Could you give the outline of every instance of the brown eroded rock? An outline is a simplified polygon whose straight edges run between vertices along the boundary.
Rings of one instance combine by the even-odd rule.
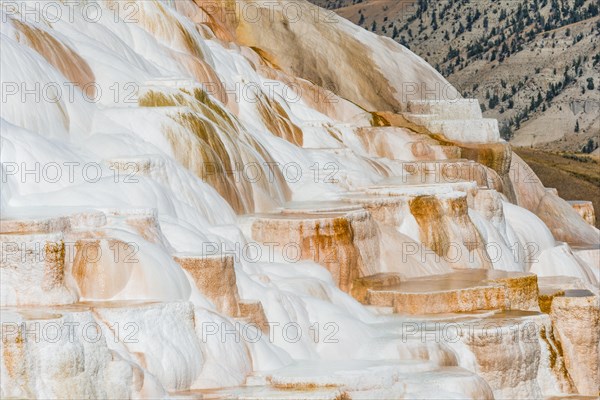
[[[222,197],[226,199],[235,211],[242,213],[260,211],[280,204],[287,200],[290,194],[289,189],[279,168],[270,167],[274,164],[271,156],[262,144],[258,142],[224,106],[212,99],[204,89],[196,83],[175,81],[157,81],[150,84],[141,91],[139,99],[139,106],[153,108],[162,115],[162,131],[175,157],[188,169],[215,188]],[[235,174],[247,165],[261,166],[260,172],[274,179],[259,179],[255,182],[251,182],[247,179],[238,179]],[[291,129],[281,134],[289,134],[297,140],[302,132],[280,120],[282,126]]]
[[[544,368],[543,358],[545,353],[539,338],[539,328],[548,328],[551,324],[548,316],[537,312],[515,311],[501,311],[488,316],[451,324],[459,326],[457,330],[461,342],[468,347],[475,357],[475,372],[484,378],[493,390],[496,398],[542,398],[544,389],[539,381],[540,368]]]
[[[361,209],[352,211],[306,212],[285,212],[278,214],[265,214],[254,216],[252,226],[252,238],[263,243],[275,243],[276,247],[282,248],[285,254],[285,249],[292,247],[297,254],[297,260],[312,260],[326,267],[332,274],[334,280],[340,289],[348,292],[355,278],[375,273],[377,267],[376,262],[379,250],[377,239],[378,232],[369,213]]]
[[[236,279],[233,256],[227,255],[216,255],[212,256],[178,253],[174,255],[174,260],[191,275],[196,285],[200,292],[213,302],[219,312],[229,315],[234,317],[240,315],[239,298]]]
[[[600,298],[585,289],[566,289],[563,296],[556,296],[552,301],[550,314],[554,327],[554,334],[560,341],[564,355],[566,367],[579,394],[595,396],[600,394]]]
[[[247,319],[250,323],[258,327],[264,334],[269,334],[270,330],[270,327],[261,302],[260,301],[244,300],[239,300],[239,315],[243,318]]]
[[[538,277],[539,297],[539,303],[541,311],[550,315],[552,302],[555,297],[564,296],[566,290],[586,289],[586,284],[578,278],[565,276],[554,276],[550,277]]]
[[[440,197],[431,195],[415,196],[409,203],[411,213],[415,218],[420,228],[420,236],[423,243],[452,264],[457,268],[468,268],[462,253],[463,249],[467,251],[470,259],[475,260],[472,264],[480,268],[491,268],[491,262],[482,237],[468,215],[467,194]]]
[[[255,47],[251,48],[241,47],[241,53],[246,56],[260,74],[270,79],[281,81],[287,86],[288,90],[293,90],[307,105],[337,121],[358,123],[360,125],[370,125],[372,116],[364,110],[364,109],[353,103],[320,86],[316,85],[308,80],[289,74],[281,70],[278,66],[274,65],[272,61],[274,57],[268,54],[264,51]]]
[[[596,219],[593,203],[590,201],[567,201],[572,206],[574,210],[578,212],[581,217],[588,223],[594,227]]]

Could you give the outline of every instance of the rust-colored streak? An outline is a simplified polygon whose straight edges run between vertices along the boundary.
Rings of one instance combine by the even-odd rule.
[[[279,102],[270,99],[261,93],[257,94],[257,107],[262,120],[271,133],[298,146],[303,146],[303,134],[301,129],[290,120],[289,116]]]
[[[94,98],[96,93],[95,84],[95,77],[87,62],[76,53],[69,47],[56,39],[47,32],[14,19],[12,22],[15,27],[23,36],[19,35],[18,40],[27,44],[44,58],[57,69],[70,81],[74,83],[90,98]]]

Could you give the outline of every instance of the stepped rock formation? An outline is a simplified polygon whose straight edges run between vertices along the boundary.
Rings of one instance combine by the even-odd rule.
[[[402,44],[434,66],[463,96],[477,98],[482,104],[485,118],[497,118],[504,138],[516,146],[530,147],[562,152],[591,153],[598,147],[600,124],[598,80],[600,56],[597,44],[600,27],[597,23],[600,10],[595,0],[564,1],[559,5],[551,1],[532,2],[522,1],[498,2],[494,0],[471,0],[467,2],[440,0],[423,2],[368,0],[308,0],[313,3],[326,8],[366,29]]]
[[[2,83],[0,197],[0,398],[146,398],[285,399],[433,398],[508,399],[598,395],[600,232],[585,221],[594,209],[565,201],[546,187],[499,136],[497,121],[483,118],[477,100],[463,98],[429,65],[402,46],[368,32],[305,1],[227,0],[96,0],[80,3],[2,2],[0,76]]]

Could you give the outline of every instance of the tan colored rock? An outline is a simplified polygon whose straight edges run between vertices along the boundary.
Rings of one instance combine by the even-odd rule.
[[[398,227],[402,224],[403,219],[407,217],[410,213],[406,199],[400,196],[388,196],[364,194],[355,194],[342,197],[342,201],[346,202],[350,204],[359,205],[365,209],[368,210],[374,220],[381,224]]]
[[[264,333],[268,335],[270,331],[270,327],[261,302],[260,301],[246,300],[240,300],[238,304],[239,304],[239,313],[240,317],[248,320],[252,324],[258,327]]]
[[[523,273],[517,273],[513,272],[509,273],[498,270],[491,270],[488,274],[489,281],[500,284],[505,286],[507,295],[510,305],[510,310],[539,310],[537,277],[535,274]]]
[[[561,198],[551,194],[547,193],[541,199],[535,212],[544,222],[552,232],[553,235],[557,240],[566,242],[575,245],[581,245],[598,244],[600,231],[588,222],[582,218],[580,213]]]
[[[65,279],[65,247],[64,238],[62,232],[42,233],[31,233],[9,234],[0,234],[0,284],[1,306],[18,305],[60,304],[72,303],[76,300],[76,296],[67,286]],[[29,221],[15,222],[13,227],[18,227],[21,231],[25,229],[38,229],[51,230],[56,226],[57,220],[35,222]],[[64,226],[65,221],[60,220],[59,226]]]
[[[547,318],[549,322],[544,321],[541,325],[536,323],[542,355],[538,377],[541,386],[544,393],[562,393],[573,394],[578,393],[567,367],[561,343],[558,339],[557,334],[549,316]]]
[[[565,359],[566,368],[571,376],[579,394],[593,396],[600,395],[600,298],[586,290],[566,289],[563,296],[558,296],[553,299],[550,313],[555,329],[555,335],[560,341]]]
[[[140,396],[151,384],[144,385],[144,371],[137,365],[128,361],[107,346],[109,340],[100,331],[100,326],[90,308],[80,305],[71,305],[64,307],[30,307],[18,309],[3,309],[1,314],[2,338],[0,345],[0,366],[2,370],[2,396],[10,398],[84,398],[88,397],[123,398]]]
[[[354,298],[363,304],[367,304],[367,298],[369,289],[375,290],[386,287],[397,285],[401,284],[402,278],[399,274],[389,273],[382,273],[360,278],[354,280],[351,293]]]
[[[337,95],[333,92],[315,84],[305,79],[300,78],[287,73],[278,68],[268,60],[268,56],[257,48],[250,49],[242,46],[241,53],[251,60],[259,73],[268,78],[282,82],[290,89],[297,89],[298,94],[302,96],[302,100],[310,107],[326,115],[335,120],[355,123],[360,126],[364,125],[366,126],[371,125],[372,116],[359,106]],[[229,103],[227,107],[232,107]]]
[[[451,324],[461,328],[456,330],[459,334],[461,343],[469,348],[475,359],[475,372],[486,380],[494,392],[496,398],[514,399],[541,398],[543,389],[538,381],[538,376],[543,354],[538,338],[538,327],[550,326],[550,321],[547,315],[534,312],[512,311],[503,311],[481,319],[475,318],[473,320]],[[448,336],[453,335],[449,327],[446,330]]]
[[[379,246],[377,239],[377,230],[369,213],[363,210],[354,211],[335,211],[319,213],[302,213],[298,212],[274,214],[266,214],[253,217],[251,230],[253,239],[263,243],[270,243],[282,250],[282,255],[291,249],[298,253],[294,259],[301,260],[312,260],[326,267],[331,273],[336,284],[344,291],[349,291],[355,278],[375,273],[377,268],[376,261],[378,256]]]
[[[581,369],[597,368],[598,360],[591,357],[592,364],[582,365],[578,362],[590,362],[590,358],[582,360],[581,357],[586,354],[584,349],[587,345],[576,341],[582,337],[589,337],[588,333],[595,329],[593,325],[594,321],[584,316],[582,320],[574,321],[582,316],[578,313],[581,309],[577,296],[593,295],[586,288],[586,284],[577,278],[562,276],[539,278],[539,297],[540,307],[543,312],[551,315],[552,325],[541,330],[541,338],[547,343],[548,357],[548,367],[556,378],[562,392],[567,393],[576,393],[585,394],[580,391],[580,385],[576,383],[589,378],[581,374]],[[590,351],[594,351],[594,340],[598,341],[598,337],[591,339]],[[575,297],[574,301],[564,297]],[[580,335],[577,329],[583,329]],[[574,335],[576,344],[572,344]],[[592,306],[591,314],[595,313]],[[580,358],[576,358],[579,353]]]
[[[445,196],[436,196],[424,195],[413,198],[409,203],[411,213],[415,218],[420,228],[420,235],[421,241],[456,268],[491,268],[491,262],[482,237],[468,215],[467,194],[456,194]]]
[[[179,253],[174,255],[175,261],[180,264],[182,268],[189,272],[193,279],[199,291],[214,303],[218,311],[227,315],[234,317],[240,315],[239,296],[237,287],[233,256],[229,255],[220,255],[210,256]]]
[[[538,310],[537,281],[536,276],[532,274],[490,270],[460,270],[449,274],[409,279],[404,281],[398,282],[388,280],[383,277],[376,276],[361,280],[357,286],[357,295],[368,304],[380,306],[393,306],[396,313],[419,314],[432,314],[486,310]],[[362,295],[366,288],[366,296]]]
[[[594,207],[592,201],[567,201],[572,206],[574,210],[578,212],[581,217],[588,223],[593,226],[595,225],[595,221],[596,219]]]
[[[0,234],[7,234],[38,233],[43,234],[57,232],[64,232],[70,230],[70,222],[69,217],[35,218],[4,218],[0,219]]]
[[[170,144],[171,152],[184,167],[215,188],[223,198],[227,200],[233,209],[239,213],[262,211],[287,200],[290,193],[281,171],[277,168],[271,168],[269,162],[274,161],[264,147],[253,137],[247,131],[221,103],[214,101],[198,83],[171,81],[147,88],[139,99],[140,113],[145,113],[144,108],[149,108],[148,113],[161,120],[161,129],[165,138]],[[254,182],[234,176],[231,172],[240,166],[249,164],[258,165],[266,176],[272,175],[273,179],[260,179]],[[276,122],[274,128],[288,127],[296,134],[302,134],[287,118],[267,110],[262,110],[268,114],[268,120],[279,120],[283,125]],[[283,133],[277,130],[272,133],[276,135]]]
[[[361,274],[365,275],[369,275],[379,270],[380,250],[380,243],[381,237],[379,229],[371,213],[366,211],[363,207],[347,203],[343,201],[334,201],[332,202],[298,202],[295,207],[293,203],[289,203],[280,211],[284,214],[320,213],[339,212],[345,212],[350,222],[353,234],[352,241],[360,255]]]
[[[458,144],[461,148],[461,157],[477,162],[490,168],[498,174],[503,181],[507,179],[511,168],[511,162],[513,155],[510,145],[504,142],[499,142],[497,143],[475,144],[464,143]],[[503,193],[511,198],[509,193]]]
[[[550,315],[552,301],[555,297],[564,296],[565,290],[582,289],[586,289],[586,284],[578,278],[565,276],[554,276],[550,277],[538,277],[539,297],[539,303],[541,311]]]
[[[393,306],[396,313],[415,314],[433,314],[482,310],[505,309],[507,304],[506,293],[503,287],[497,284],[467,282],[455,280],[451,278],[441,279],[416,278],[399,284],[385,287],[381,286],[376,289],[368,289],[366,299],[369,304],[380,306]]]
[[[389,183],[385,181],[378,186],[366,188],[364,194],[357,193],[344,196],[342,200],[355,204],[360,204],[369,211],[378,222],[398,228],[406,221],[411,224],[418,223],[420,242],[455,268],[491,268],[491,261],[485,248],[485,244],[479,232],[468,215],[468,208],[476,191],[476,183],[460,181],[455,182],[402,184],[397,180],[391,179]]]
[[[393,298],[394,311],[397,313],[420,314],[434,314],[456,312],[464,312],[478,310],[483,310],[504,309],[506,302],[506,295],[503,287],[499,285],[484,285],[480,286],[462,288],[455,290],[448,290],[440,292],[406,293],[394,293]],[[369,301],[371,301],[372,296],[369,296]]]

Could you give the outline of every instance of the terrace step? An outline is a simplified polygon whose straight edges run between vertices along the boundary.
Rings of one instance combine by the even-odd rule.
[[[348,202],[361,205],[372,213],[375,220],[398,229],[405,233],[418,232],[420,242],[455,268],[491,268],[491,261],[479,232],[468,214],[468,209],[473,206],[473,197],[477,190],[477,184],[465,181],[402,185],[391,179],[383,181],[375,186],[364,188],[362,192],[351,193],[342,198]]]
[[[356,135],[369,155],[375,157],[381,157],[393,160],[436,160],[450,158],[456,158],[460,156],[460,149],[455,146],[448,146],[440,145],[439,142],[426,135],[415,133],[407,129],[399,127],[364,127],[356,129]]]
[[[355,360],[327,361],[299,361],[278,370],[250,377],[248,379],[262,384],[248,385],[242,387],[202,391],[202,399],[236,399],[240,400],[261,399],[287,399],[292,400],[309,399],[330,400],[350,398],[354,399],[395,398],[401,395],[405,398],[420,398],[419,394],[426,392],[430,394],[452,395],[464,398],[493,399],[492,393],[488,385],[476,375],[459,367],[435,367],[430,362],[393,360],[387,361],[359,361]],[[183,398],[193,398],[193,393],[179,394]]]
[[[459,143],[496,143],[500,141],[500,134],[497,120],[489,118],[475,119],[445,119],[441,118],[437,115],[424,114],[415,114],[405,113],[404,116],[410,121],[426,127],[431,133],[441,135],[446,139],[452,142]]]
[[[565,359],[565,366],[577,392],[582,395],[597,395],[600,391],[600,368],[598,362],[598,355],[600,351],[600,297],[588,290],[582,282],[576,279],[567,277],[553,277],[551,278],[543,278],[540,290],[540,305],[544,311],[549,313],[554,327],[554,335],[560,344],[562,353]]]
[[[482,119],[482,114],[478,99],[468,98],[466,99],[444,100],[409,100],[407,104],[407,112],[417,114],[434,114],[444,119]]]
[[[420,335],[427,340],[445,340],[458,352],[463,352],[465,346],[469,349],[474,361],[468,368],[483,377],[493,390],[495,398],[541,398],[544,391],[570,393],[574,391],[569,377],[565,370],[565,360],[560,353],[560,343],[554,339],[552,323],[549,316],[537,311],[503,310],[489,313],[457,314],[430,316],[433,320],[424,320]]]
[[[0,221],[0,234],[19,234],[38,233],[42,234],[46,233],[63,232],[70,230],[70,222],[69,217],[63,216],[58,217],[44,218],[39,217],[7,218],[3,217]]]
[[[65,279],[65,242],[63,232],[70,230],[70,220],[65,216],[55,218],[39,218],[5,219],[1,220],[2,232],[0,236],[0,304],[4,306],[54,304],[64,304],[76,302],[77,296],[68,288]]]
[[[326,267],[331,273],[338,287],[345,291],[349,291],[353,280],[358,277],[375,273],[379,256],[378,230],[370,214],[362,208],[345,204],[322,204],[320,209],[318,204],[309,201],[304,208],[297,203],[289,208],[274,213],[252,215],[247,217],[250,227],[251,237],[258,242],[274,246],[277,254],[286,255],[292,248],[294,260],[312,260]]]
[[[509,272],[493,270],[465,270],[443,275],[438,275],[411,279],[386,285],[386,281],[394,281],[398,278],[388,277],[368,277],[358,281],[358,298],[366,303],[371,305],[393,307],[396,313],[417,315],[422,314],[437,314],[499,309],[504,310],[516,309],[521,310],[538,310],[537,281],[535,274]],[[365,289],[369,284],[373,286]]]
[[[458,157],[441,160],[433,160],[403,161],[397,160],[391,164],[394,168],[394,172],[396,176],[388,178],[385,181],[409,185],[413,184],[442,183],[455,183],[460,181],[467,182],[476,182],[478,187],[493,187],[495,176],[490,176],[490,172],[487,167],[473,161],[460,158],[460,152]]]
[[[131,394],[138,395],[144,381],[144,372],[139,366],[123,359],[121,355],[109,348],[112,338],[108,338],[109,330],[104,331],[90,307],[80,304],[74,304],[63,306],[30,306],[23,308],[8,307],[0,309],[0,322],[2,326],[2,351],[0,355],[0,363],[3,375],[2,388],[3,397],[12,398],[30,398],[41,381],[32,377],[31,365],[43,365],[43,393],[48,393],[57,398],[87,398],[92,393],[99,393],[108,398],[124,398]],[[125,336],[132,331],[116,333]],[[151,388],[151,383],[146,385],[146,389]],[[113,378],[103,378],[111,374]]]

